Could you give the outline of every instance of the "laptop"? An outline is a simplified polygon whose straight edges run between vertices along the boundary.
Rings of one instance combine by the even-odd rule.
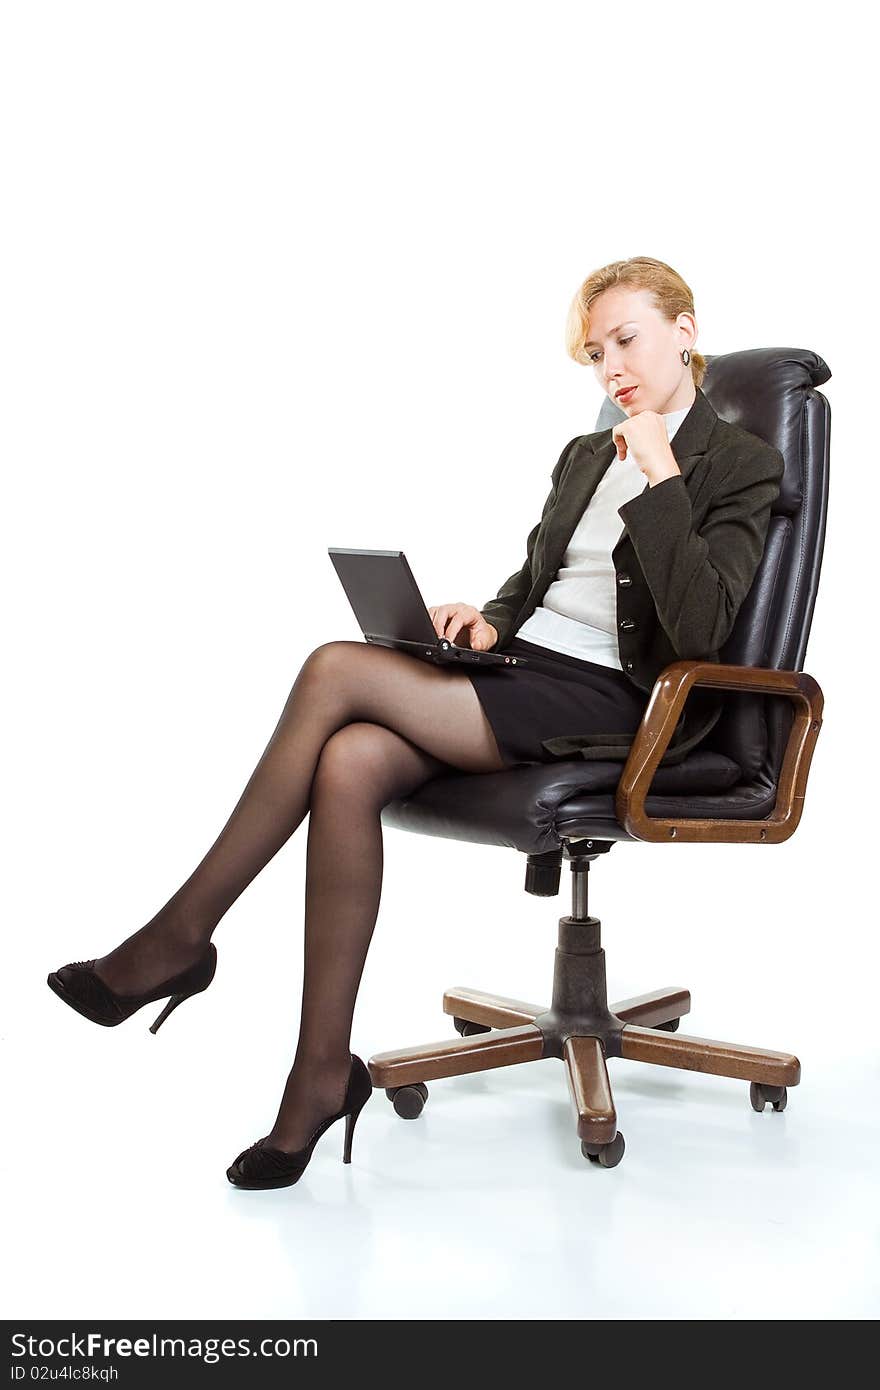
[[[462,663],[512,667],[529,665],[528,659],[500,652],[479,652],[439,637],[403,552],[398,550],[374,550],[354,548],[328,547],[328,552],[367,642],[399,649],[435,663]]]

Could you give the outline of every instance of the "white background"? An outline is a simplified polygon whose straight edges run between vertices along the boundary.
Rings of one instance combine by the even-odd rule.
[[[1,37],[5,699],[3,1050],[7,1083],[3,1152],[8,1317],[861,1318],[877,1314],[876,1099],[874,805],[876,238],[866,199],[875,76],[851,5],[741,4],[722,16],[703,5],[464,4],[7,3]],[[825,691],[825,714],[798,834],[780,847],[620,845],[592,870],[589,906],[602,919],[612,1000],[672,982],[694,993],[685,1031],[798,1053],[804,1074],[783,1115],[752,1113],[745,1083],[613,1062],[611,1075],[627,1157],[608,1173],[581,1159],[562,1068],[555,1060],[437,1083],[419,1123],[401,1122],[378,1091],[360,1120],[351,1167],[341,1165],[341,1125],[330,1131],[298,1186],[270,1194],[234,1191],[224,1176],[232,1157],[270,1127],[294,1050],[299,1013],[305,824],[239,899],[215,933],[220,966],[212,987],[151,1036],[152,1006],[118,1029],[98,1029],[59,1003],[44,977],[64,962],[104,954],[153,915],[207,852],[259,759],[302,661],[320,642],[361,635],[327,555],[328,545],[404,548],[427,601],[484,603],[520,562],[562,445],[595,426],[601,390],[563,351],[564,314],[576,286],[597,265],[638,253],[670,261],[692,286],[704,353],[777,345],[814,349],[829,363],[834,475],[822,580],[805,667]],[[440,998],[456,982],[541,1002],[548,997],[557,919],[570,902],[525,896],[521,854],[386,830],[384,897],[357,1007],[351,1048],[363,1055],[453,1034]]]

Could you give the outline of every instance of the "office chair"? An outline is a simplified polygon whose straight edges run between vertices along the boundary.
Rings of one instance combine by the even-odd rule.
[[[406,831],[516,849],[527,856],[525,892],[541,896],[558,895],[563,857],[571,865],[572,913],[559,919],[550,1007],[463,987],[448,988],[442,1002],[460,1037],[372,1055],[368,1063],[374,1086],[384,1088],[400,1117],[417,1118],[428,1098],[427,1081],[551,1057],[563,1060],[583,1155],[598,1166],[615,1167],[624,1153],[605,1059],[614,1057],[747,1080],[754,1110],[784,1110],[788,1088],[800,1082],[800,1063],[795,1055],[683,1035],[676,1030],[691,1004],[688,989],[668,987],[608,1005],[599,919],[588,914],[587,889],[589,866],[619,842],[777,844],[791,837],[800,822],[811,758],[822,720],[823,695],[816,681],[802,671],[821,566],[828,496],[830,404],[815,388],[831,377],[825,361],[808,350],[772,348],[709,356],[702,388],[718,414],[777,446],[785,458],[785,474],[772,512],[762,562],[718,663],[678,659],[659,674],[625,764],[573,758],[486,774],[444,774],[382,809],[382,824]],[[735,692],[707,737],[678,764],[657,768],[695,685]],[[595,427],[602,430],[627,417],[606,399]]]

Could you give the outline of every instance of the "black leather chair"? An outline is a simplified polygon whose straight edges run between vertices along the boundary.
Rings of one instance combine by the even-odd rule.
[[[525,891],[544,897],[558,894],[563,857],[572,872],[572,912],[560,919],[550,1007],[461,987],[446,990],[442,1005],[461,1037],[374,1055],[368,1060],[373,1083],[385,1089],[399,1115],[417,1117],[427,1100],[427,1081],[554,1056],[563,1059],[584,1155],[605,1168],[617,1165],[624,1151],[605,1063],[612,1056],[749,1080],[752,1106],[782,1111],[801,1070],[795,1055],[681,1035],[676,1031],[691,1002],[687,989],[668,987],[608,1006],[599,920],[587,913],[587,883],[590,864],[620,841],[778,843],[792,836],[800,820],[811,757],[821,724],[823,699],[818,683],[803,671],[823,552],[829,476],[830,406],[817,388],[831,373],[817,353],[773,347],[709,357],[702,387],[718,414],[776,445],[785,457],[785,473],[771,519],[762,563],[718,664],[680,659],[659,675],[626,763],[574,759],[480,775],[457,773],[441,776],[382,809],[383,825],[423,834],[513,848],[527,856]],[[725,699],[722,716],[703,742],[678,764],[656,769],[694,685],[738,693]],[[626,417],[607,400],[598,415],[597,430]]]

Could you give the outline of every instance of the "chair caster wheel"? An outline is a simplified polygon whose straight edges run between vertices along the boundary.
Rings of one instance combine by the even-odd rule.
[[[480,1024],[457,1017],[453,1017],[453,1023],[458,1033],[463,1037],[470,1036],[491,1031],[489,1026]]]
[[[777,1112],[785,1111],[787,1103],[787,1087],[776,1087],[754,1082],[750,1086],[750,1100],[753,1109],[758,1112],[763,1112],[767,1102],[771,1102],[773,1110]]]
[[[415,1119],[421,1114],[429,1094],[427,1086],[421,1082],[398,1087],[386,1088],[385,1094],[391,1102],[398,1116],[408,1119]]]
[[[582,1154],[592,1162],[607,1168],[611,1168],[619,1164],[624,1154],[625,1148],[624,1136],[619,1130],[614,1139],[608,1143],[603,1145],[590,1144],[586,1141],[582,1141],[581,1148]]]
[[[680,1017],[663,1023],[654,1025],[655,1028],[664,1031],[674,1032],[678,1031],[680,1024]]]

